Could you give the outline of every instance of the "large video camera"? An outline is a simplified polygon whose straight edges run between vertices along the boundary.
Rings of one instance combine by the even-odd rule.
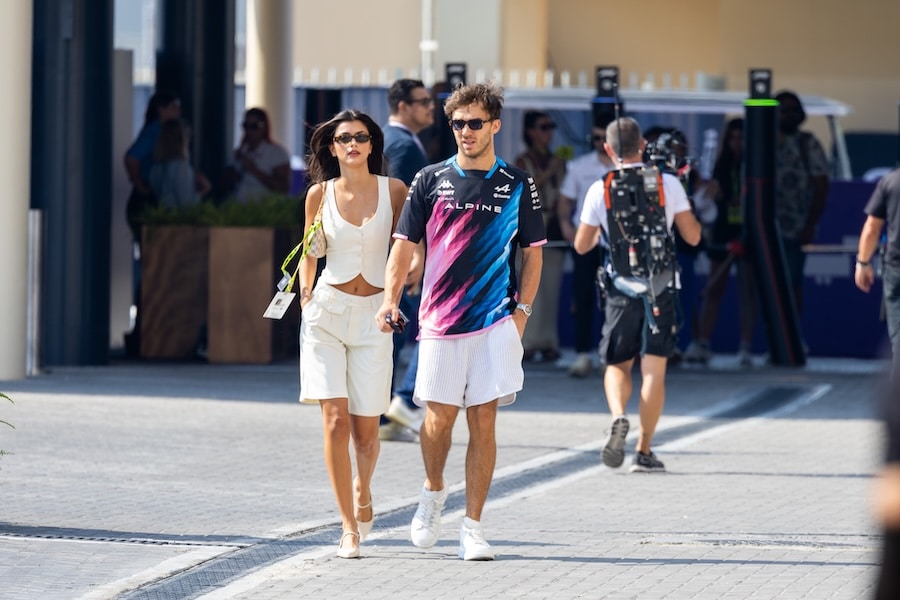
[[[680,130],[675,129],[658,132],[647,132],[648,143],[645,149],[644,158],[646,164],[657,166],[661,171],[673,174],[680,175],[683,170],[690,167],[692,161],[687,155],[688,146],[686,138]]]

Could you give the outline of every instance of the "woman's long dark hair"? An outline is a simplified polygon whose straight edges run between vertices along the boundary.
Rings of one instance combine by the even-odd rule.
[[[171,104],[179,99],[175,93],[167,90],[157,90],[151,97],[146,108],[145,115],[144,126],[159,119],[159,110]]]
[[[334,142],[335,131],[342,122],[359,121],[365,125],[371,138],[372,151],[368,158],[369,172],[378,175],[386,175],[384,154],[384,139],[382,130],[373,119],[364,113],[353,109],[347,109],[337,114],[329,120],[317,126],[311,137],[310,146],[310,151],[307,162],[310,183],[318,183],[340,176],[340,168],[337,158],[331,154],[331,147]]]
[[[732,177],[735,172],[739,175],[742,157],[735,154],[731,149],[730,138],[735,131],[743,132],[744,126],[744,119],[740,118],[735,118],[728,121],[723,135],[721,147],[714,167],[713,178],[717,180],[723,193],[728,197],[732,195],[733,185]]]

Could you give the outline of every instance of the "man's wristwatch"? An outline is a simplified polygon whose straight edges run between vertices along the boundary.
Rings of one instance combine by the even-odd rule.
[[[856,262],[856,266],[860,268],[865,268],[871,266],[871,259],[868,261],[863,261],[857,257]]]
[[[524,313],[526,317],[530,317],[532,314],[532,307],[530,304],[522,303],[517,303],[516,308],[520,310]]]

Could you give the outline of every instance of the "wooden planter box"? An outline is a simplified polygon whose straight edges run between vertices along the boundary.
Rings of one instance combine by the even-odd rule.
[[[208,360],[212,363],[268,363],[277,360],[297,357],[300,311],[296,299],[281,321],[262,317],[276,290],[276,284],[281,277],[280,268],[283,259],[300,238],[302,232],[297,230],[245,227],[214,227],[209,230],[208,311]]]
[[[182,360],[195,357],[202,330],[207,320],[207,295],[209,232],[207,228],[187,226],[155,226],[144,228],[142,232],[141,265],[140,352],[141,358]]]

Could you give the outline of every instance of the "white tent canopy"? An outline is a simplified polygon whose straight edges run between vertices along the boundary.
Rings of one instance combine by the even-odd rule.
[[[621,100],[629,112],[642,113],[721,114],[743,114],[748,94],[733,91],[647,90],[620,90]],[[505,88],[504,93],[504,107],[509,108],[538,108],[544,110],[587,110],[596,96],[595,91],[588,88]],[[852,109],[849,105],[830,98],[818,96],[800,96],[806,113],[811,116],[822,116],[828,119],[835,145],[837,156],[836,175],[846,179],[852,178],[852,174],[844,136],[838,119],[851,113]]]

